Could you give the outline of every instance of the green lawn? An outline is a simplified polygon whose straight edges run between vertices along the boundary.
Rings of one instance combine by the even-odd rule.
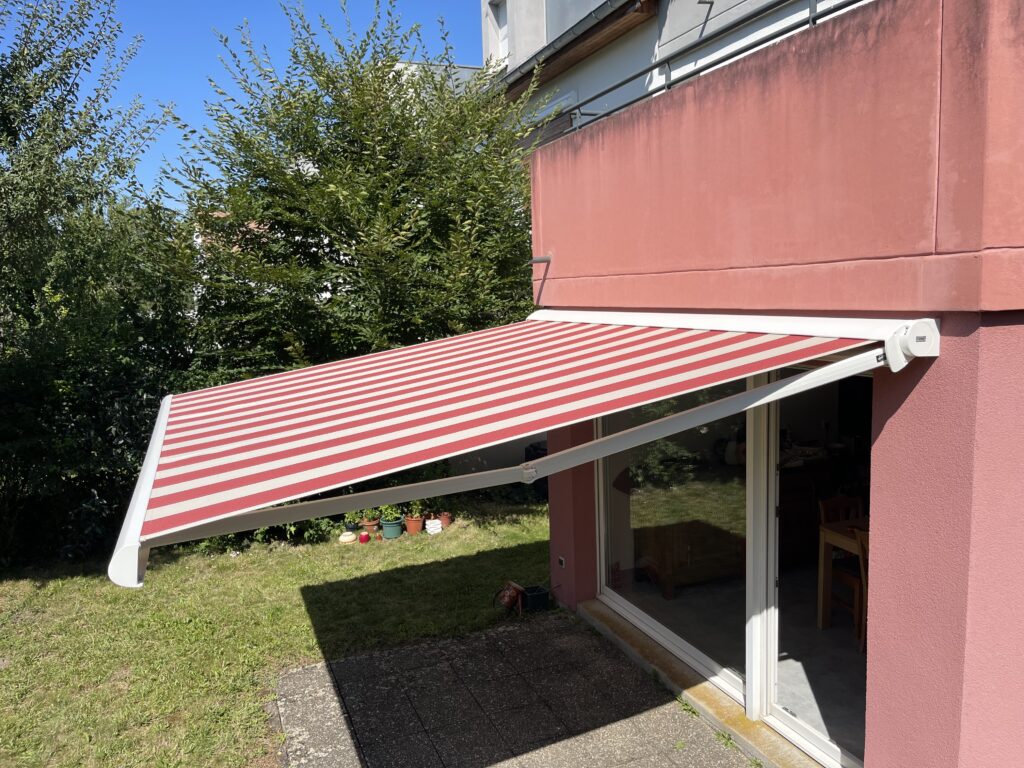
[[[263,709],[281,669],[366,649],[391,646],[417,638],[451,635],[484,627],[500,619],[490,600],[505,579],[541,583],[547,578],[548,530],[545,507],[478,506],[479,516],[459,518],[443,535],[411,537],[365,545],[257,545],[235,556],[155,551],[143,589],[125,590],[108,583],[101,565],[56,567],[0,576],[0,765],[33,766],[206,766],[273,765],[273,745]]]

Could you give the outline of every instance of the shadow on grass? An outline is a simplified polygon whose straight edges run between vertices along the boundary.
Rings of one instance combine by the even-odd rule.
[[[0,568],[0,582],[20,580],[32,581],[38,589],[44,586],[48,583],[55,580],[83,577],[106,577],[110,556],[75,559],[46,558],[35,562],[10,565]],[[149,568],[170,564],[198,550],[194,545],[160,547],[150,552]],[[113,553],[113,543],[109,552]]]
[[[539,583],[547,579],[548,542],[542,541],[440,560],[421,565],[398,567],[349,580],[302,587],[301,594],[324,659],[331,660],[344,655],[436,637],[448,636],[489,626],[505,614],[492,606],[495,592],[509,579],[522,583]]]
[[[502,621],[504,613],[491,605],[495,591],[509,578],[528,585],[547,579],[548,543],[539,541],[302,588],[302,597],[330,675],[317,684],[333,691],[345,716],[328,736],[317,724],[323,716],[324,699],[308,691],[302,696],[316,708],[286,698],[278,702],[288,726],[288,754],[301,758],[305,739],[333,739],[363,765],[496,765],[517,755],[534,752],[545,763],[545,749],[569,750],[580,761],[593,760],[588,750],[610,747],[596,738],[575,739],[614,722],[637,733],[622,740],[623,758],[651,746],[644,729],[664,725],[665,710],[652,711],[674,700],[672,694],[598,634],[567,613],[553,611]],[[390,732],[385,724],[401,722],[400,732]]]

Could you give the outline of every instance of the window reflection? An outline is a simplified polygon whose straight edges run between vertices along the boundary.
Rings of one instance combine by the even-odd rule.
[[[744,673],[746,482],[746,416],[742,413],[606,458],[603,468],[606,536],[606,586],[722,666]],[[602,424],[607,435],[744,390],[743,380],[607,417]]]

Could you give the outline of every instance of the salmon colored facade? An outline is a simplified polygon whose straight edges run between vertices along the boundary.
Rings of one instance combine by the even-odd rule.
[[[876,0],[546,145],[532,158],[534,253],[552,260],[534,267],[535,297],[545,307],[876,316],[935,316],[941,323],[943,351],[936,361],[918,361],[900,375],[881,373],[874,378],[871,495],[872,536],[865,766],[1014,766],[1024,754],[1024,512],[1024,448],[1024,5],[1014,0]],[[552,581],[559,600],[570,607],[597,594],[594,468],[584,467],[554,478],[551,484]],[[592,439],[591,427],[574,427],[549,436],[552,450]]]

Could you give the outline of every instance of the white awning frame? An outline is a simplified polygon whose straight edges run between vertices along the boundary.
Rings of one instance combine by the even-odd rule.
[[[529,319],[608,324],[860,338],[884,342],[884,346],[870,349],[810,371],[746,391],[520,465],[402,486],[274,507],[221,518],[187,528],[142,538],[141,533],[147,499],[153,484],[159,452],[170,408],[170,397],[164,398],[145,461],[107,573],[114,583],[128,587],[141,587],[150,548],[344,513],[348,511],[453,494],[519,482],[526,483],[753,408],[824,385],[886,366],[898,372],[914,357],[936,357],[939,352],[939,330],[933,319],[904,320],[839,318],[539,310]]]
[[[544,309],[532,313],[528,319],[568,322],[727,331],[862,339],[884,342],[887,364],[893,372],[898,372],[912,359],[919,357],[938,357],[941,336],[936,321],[930,318],[907,319],[768,315],[741,315],[737,314],[637,312]]]

